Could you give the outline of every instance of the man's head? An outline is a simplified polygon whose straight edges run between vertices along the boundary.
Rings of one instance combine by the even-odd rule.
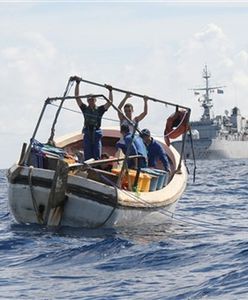
[[[124,135],[124,136],[130,132],[129,127],[128,125],[124,124],[122,126],[121,124],[121,129],[120,130],[122,135]]]
[[[127,117],[130,118],[131,118],[133,111],[133,105],[129,103],[125,104],[124,108],[124,112]]]
[[[149,130],[150,129],[143,129],[140,134],[140,136],[144,141],[145,143],[149,143],[151,140],[151,134]]]
[[[95,97],[90,95],[87,99],[87,100],[89,107],[94,108],[96,105],[96,98]]]

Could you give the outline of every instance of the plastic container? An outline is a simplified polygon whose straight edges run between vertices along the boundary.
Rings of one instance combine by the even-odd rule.
[[[156,169],[152,169],[152,170],[157,172],[159,175],[158,186],[159,188],[157,189],[161,189],[167,185],[169,177],[168,174],[168,172],[164,170]]]
[[[136,176],[136,170],[130,170],[129,168],[128,173],[128,178],[129,190],[132,190],[135,180]],[[141,175],[143,174],[140,174],[137,185],[137,191],[142,191],[143,181],[143,177]]]
[[[141,190],[139,191],[144,192],[148,192],[150,191],[151,177],[149,174],[141,173],[140,174],[139,178],[141,178],[142,182]]]
[[[159,176],[150,174],[151,178],[150,191],[156,191],[157,189],[158,180]]]
[[[163,170],[151,168],[142,168],[142,172],[144,172],[152,176],[156,176],[158,178],[151,178],[150,191],[153,191],[161,189],[168,183],[168,177],[169,179],[168,172],[167,172]]]
[[[150,181],[150,186],[149,191],[153,191],[157,190],[158,181],[160,174],[157,172],[149,168],[143,168],[140,170],[146,174],[149,174],[151,178]]]
[[[142,192],[148,192],[150,188],[150,185],[151,177],[149,174],[145,174],[141,172],[139,175],[138,183],[137,187],[137,191]],[[127,174],[122,178],[122,188],[129,190],[132,190],[135,180],[137,171],[129,169]],[[119,175],[121,171],[120,169],[112,169],[112,173]]]

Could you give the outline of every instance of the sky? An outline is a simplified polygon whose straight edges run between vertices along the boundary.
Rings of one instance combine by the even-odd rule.
[[[103,84],[110,84],[115,87],[190,107],[192,111],[192,121],[200,118],[202,110],[192,90],[203,85],[202,72],[206,64],[211,74],[210,84],[225,86],[223,95],[213,95],[213,113],[217,115],[229,111],[235,106],[239,107],[243,115],[248,116],[248,39],[247,35],[248,21],[248,1],[188,1],[122,1],[93,1],[89,2],[71,1],[0,1],[0,85],[1,89],[0,128],[1,139],[0,144],[0,169],[9,168],[19,157],[23,142],[29,142],[46,97],[63,96],[70,75],[77,75],[87,80]],[[156,135],[162,134],[168,111],[165,106],[149,101],[149,116],[139,125],[143,128],[148,127]],[[56,128],[55,137],[68,131],[81,130],[83,122],[82,114],[63,111],[60,125]],[[52,106],[46,113],[43,126],[39,133],[39,140],[44,143],[49,136],[52,118],[56,107]],[[116,122],[104,121],[103,125],[118,125],[116,111],[110,109],[105,115],[106,119],[112,119]],[[81,85],[81,94],[91,92],[107,94],[106,89],[97,89],[92,86]],[[143,99],[134,97],[128,100],[134,104],[135,112],[140,113],[143,108]],[[124,95],[114,92],[114,102],[117,106]],[[75,101],[68,101],[65,107],[78,111]],[[74,86],[69,93],[73,95]],[[99,105],[104,103],[99,100]]]

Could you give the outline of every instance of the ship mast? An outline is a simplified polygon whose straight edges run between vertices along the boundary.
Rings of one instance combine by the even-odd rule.
[[[210,87],[209,84],[209,79],[211,76],[211,75],[208,71],[207,66],[206,64],[203,70],[203,77],[205,80],[205,87],[198,88],[194,88],[193,90],[196,96],[197,95],[201,94],[197,91],[202,91],[203,94],[201,96],[198,100],[200,103],[201,101],[201,106],[204,109],[203,114],[201,118],[201,121],[208,121],[211,119],[210,116],[210,111],[213,106],[212,101],[212,100],[210,97],[210,92],[215,92],[213,91],[217,90],[217,93],[223,93],[223,90],[219,90],[225,86],[218,86]]]

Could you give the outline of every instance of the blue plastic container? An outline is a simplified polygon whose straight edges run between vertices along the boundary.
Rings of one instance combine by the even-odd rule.
[[[149,173],[149,175],[151,175],[150,187],[149,191],[154,191],[158,188],[157,187],[159,176],[155,175],[156,174]]]
[[[150,169],[154,171],[156,171],[159,175],[158,186],[159,188],[157,189],[162,189],[163,187],[167,185],[169,177],[168,174],[168,172],[164,170],[156,169]]]

